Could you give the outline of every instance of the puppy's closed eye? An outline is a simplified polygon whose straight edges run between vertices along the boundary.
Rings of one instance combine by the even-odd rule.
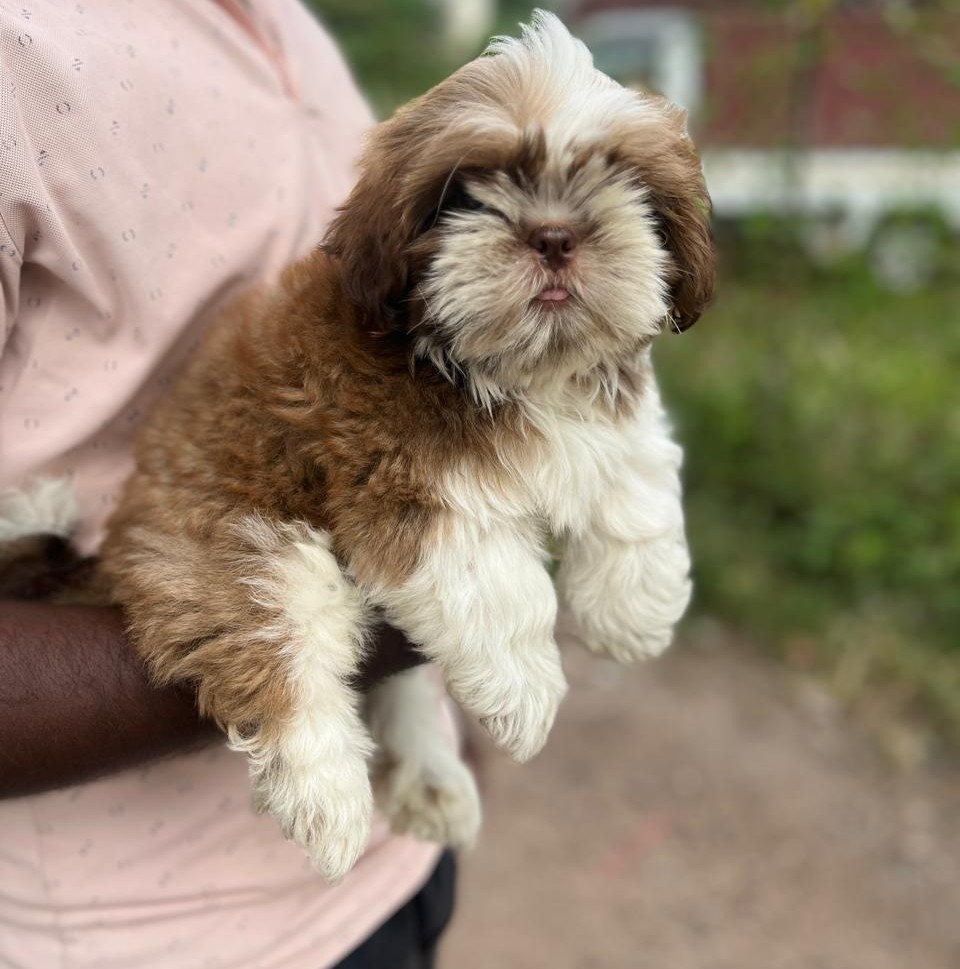
[[[475,195],[461,182],[456,182],[446,191],[440,207],[440,215],[463,212],[475,212],[493,215],[501,218],[505,217],[501,211],[484,202]]]

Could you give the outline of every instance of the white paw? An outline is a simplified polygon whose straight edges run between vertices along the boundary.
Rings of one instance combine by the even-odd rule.
[[[590,612],[581,612],[577,616],[584,643],[591,651],[611,658],[618,662],[627,664],[658,656],[666,650],[672,642],[675,624],[682,615],[690,596],[691,586],[688,580],[683,586],[675,585],[666,601],[662,597],[639,594],[633,599],[609,600],[600,603]]]
[[[497,747],[506,752],[518,763],[524,763],[540,752],[545,744],[555,718],[559,701],[548,704],[535,702],[522,704],[519,709],[503,713],[480,718],[480,723]]]
[[[294,763],[279,757],[272,759],[263,770],[255,774],[255,804],[258,810],[272,814],[277,818],[285,836],[307,851],[319,872],[331,883],[339,882],[353,867],[366,845],[369,837],[373,803],[372,792],[364,759],[360,756],[343,758],[337,763]]]
[[[554,646],[546,662],[542,658],[534,670],[517,663],[505,662],[487,677],[478,688],[451,686],[458,700],[475,714],[495,744],[518,762],[525,762],[539,752],[546,742],[560,704],[568,689],[559,661],[559,655]]]
[[[73,487],[67,478],[41,478],[31,481],[24,489],[10,489],[0,492],[0,542],[8,542],[25,536],[37,534],[53,534],[66,538],[71,534],[78,520],[79,514],[76,496]]]
[[[671,644],[675,625],[683,615],[690,600],[692,586],[689,576],[689,557],[683,540],[668,539],[620,549],[604,557],[596,571],[597,579],[588,582],[582,574],[563,575],[564,596],[575,618],[583,640],[589,649],[623,663],[629,663],[658,656]]]
[[[620,630],[605,636],[603,632],[584,630],[583,640],[588,649],[595,653],[608,657],[622,664],[628,664],[658,656],[670,646],[673,638],[673,626],[634,632]]]
[[[420,839],[458,848],[470,848],[475,843],[481,820],[480,800],[472,772],[450,751],[446,756],[426,765],[412,759],[392,760],[383,767],[376,784],[378,800],[394,831],[410,834]]]

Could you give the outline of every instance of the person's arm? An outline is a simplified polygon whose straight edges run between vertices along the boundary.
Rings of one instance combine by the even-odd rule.
[[[219,734],[211,723],[200,718],[189,690],[153,687],[142,664],[124,638],[122,613],[115,609],[86,606],[56,606],[39,602],[0,601],[0,797],[13,797],[70,785],[209,742]],[[422,661],[402,635],[383,625],[374,634],[374,644],[358,681],[364,691],[386,676]]]

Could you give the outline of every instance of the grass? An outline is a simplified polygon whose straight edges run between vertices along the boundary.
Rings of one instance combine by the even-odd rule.
[[[805,643],[804,660],[833,677],[839,691],[850,697],[878,692],[896,694],[898,709],[936,726],[940,736],[960,744],[960,395],[957,390],[960,367],[960,284],[953,280],[911,295],[893,295],[876,287],[858,265],[829,275],[773,267],[761,279],[742,274],[727,280],[716,305],[686,337],[661,339],[657,353],[662,385],[687,450],[686,481],[690,536],[695,555],[698,612],[719,616],[772,641],[789,656],[796,643]]]

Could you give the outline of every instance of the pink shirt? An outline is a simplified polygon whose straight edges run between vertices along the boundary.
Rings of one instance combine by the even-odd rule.
[[[371,119],[330,40],[294,0],[148,0],[0,0],[0,490],[38,474],[71,475],[82,503],[82,547],[94,551],[130,462],[130,443],[141,417],[171,378],[219,307],[254,280],[268,279],[318,241],[335,206],[349,188],[360,135]],[[331,890],[311,871],[299,849],[281,838],[275,821],[251,813],[244,758],[218,747],[62,791],[0,803],[0,963],[16,968],[320,969],[339,960],[417,889],[437,859],[437,848],[390,836],[378,825],[366,856],[342,885]]]

